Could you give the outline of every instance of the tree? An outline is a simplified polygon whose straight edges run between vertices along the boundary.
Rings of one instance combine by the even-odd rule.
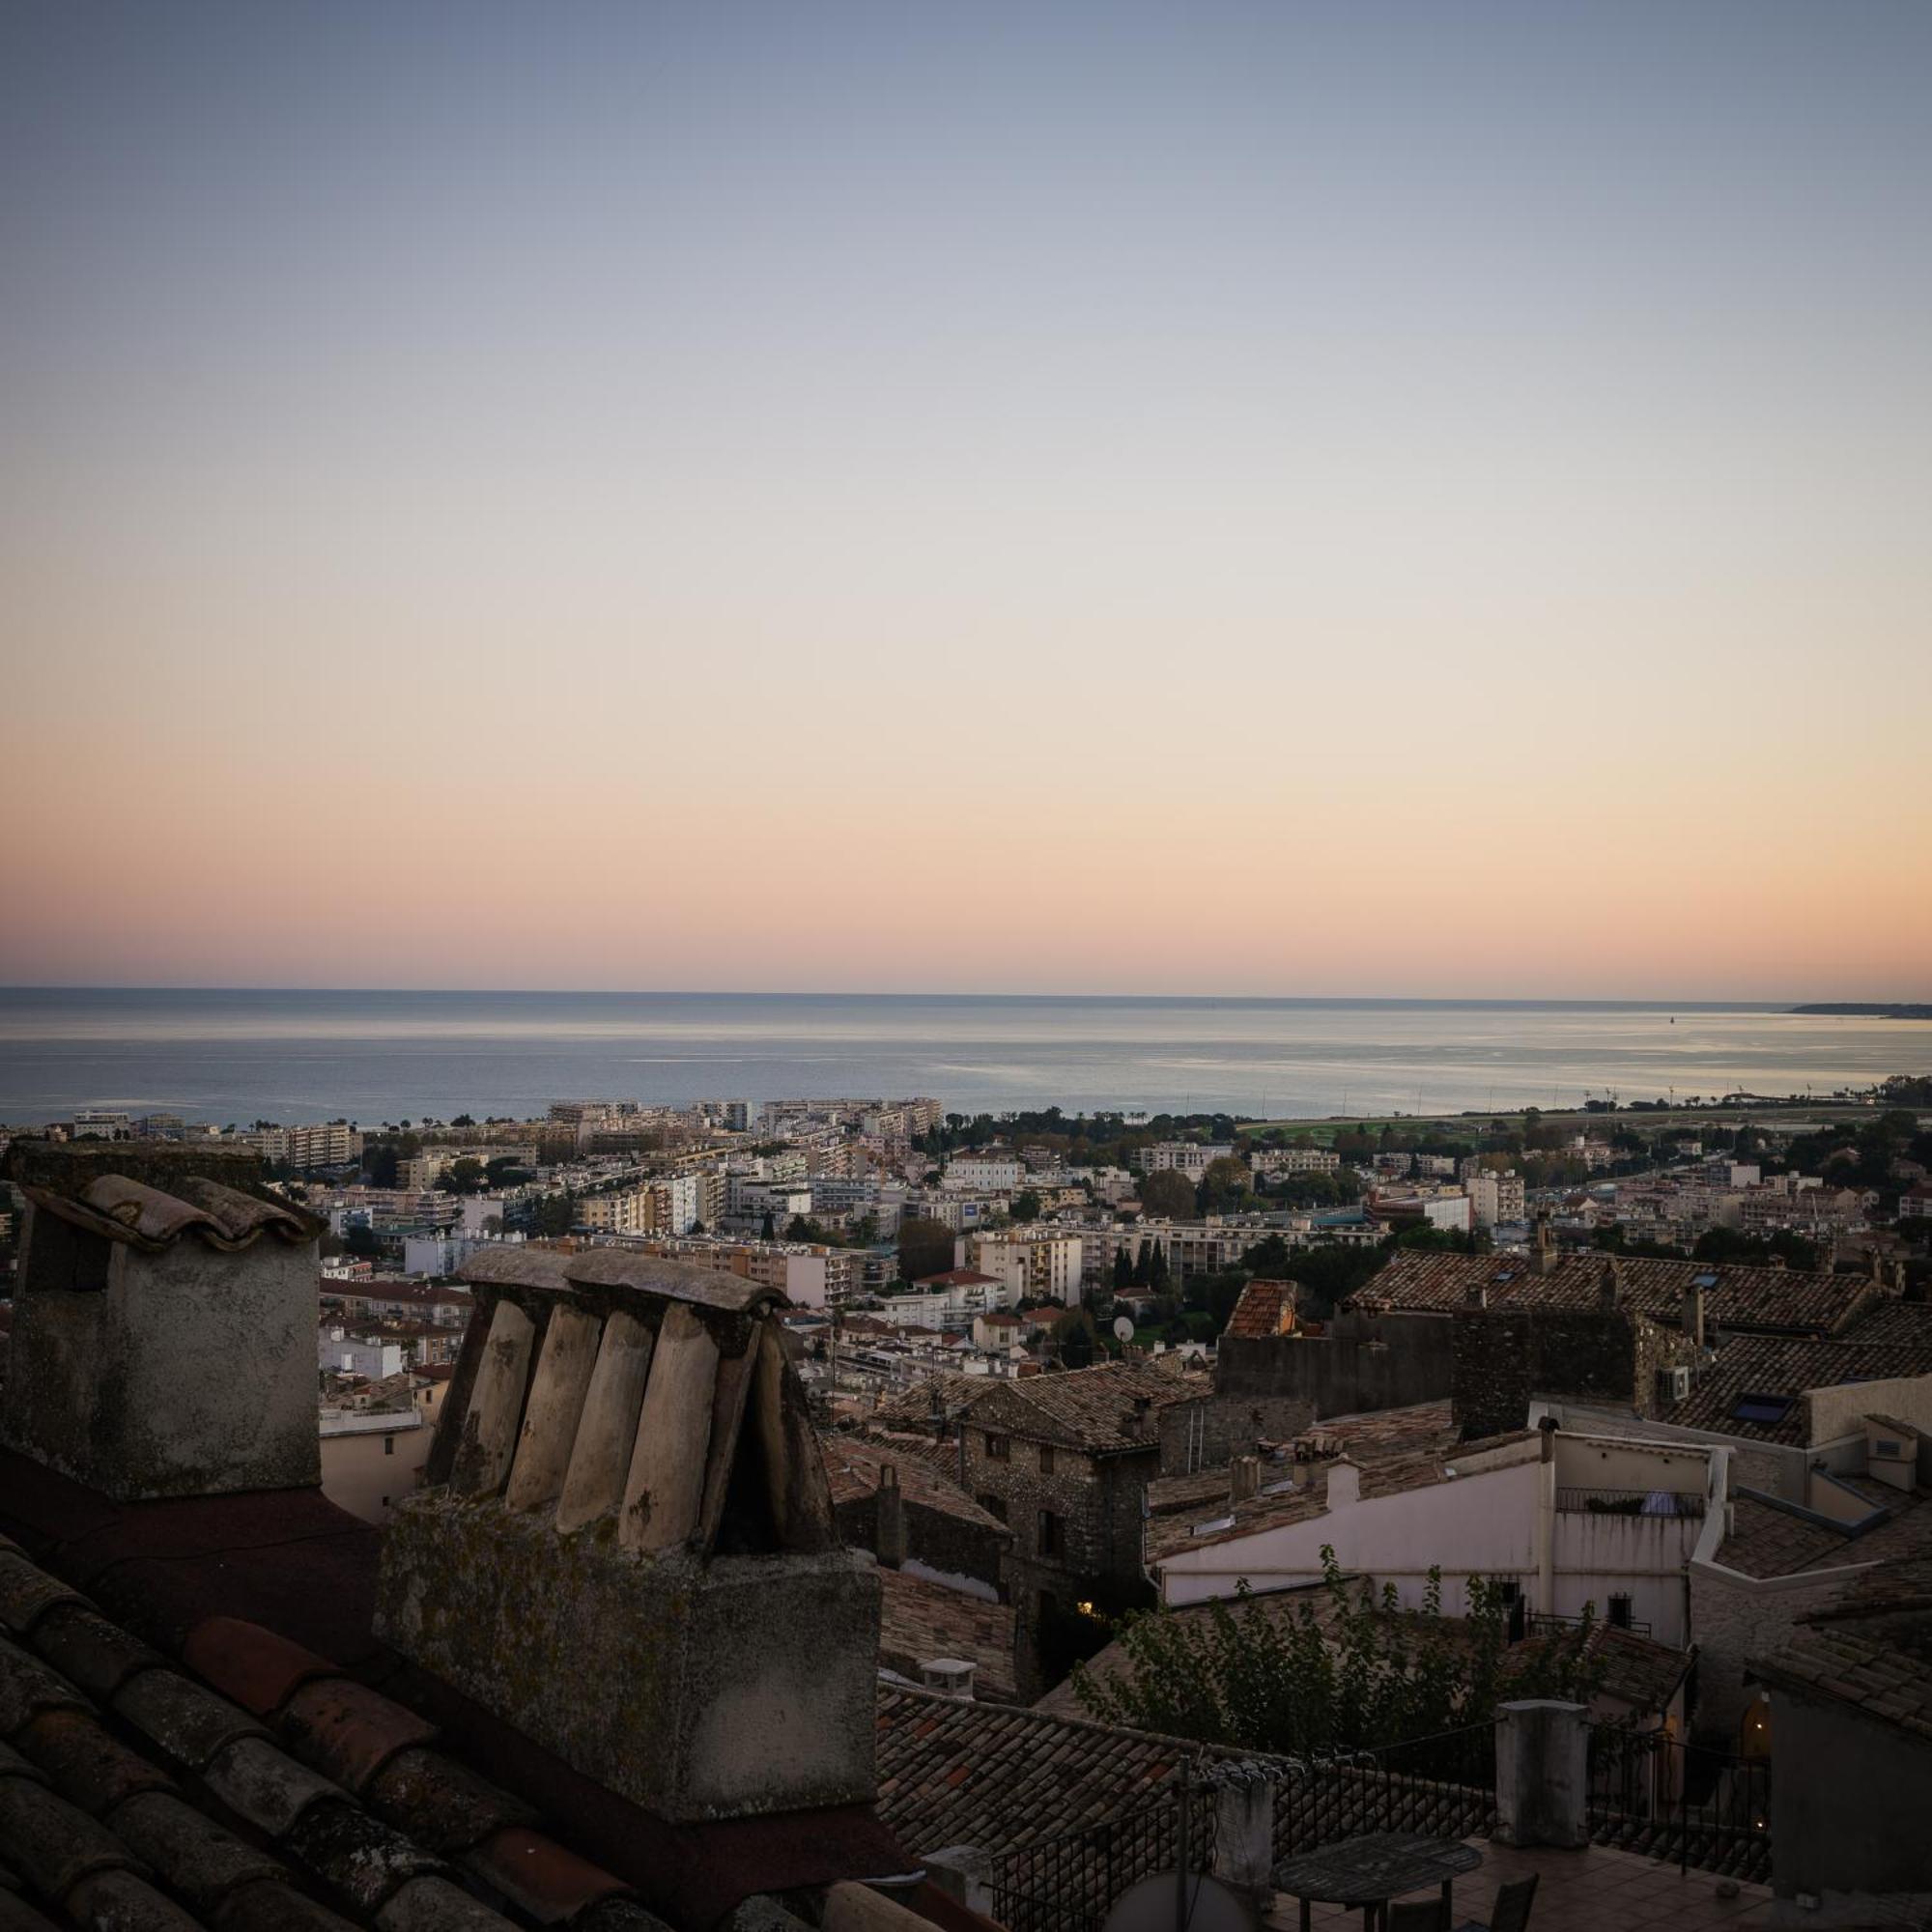
[[[445,1177],[443,1184],[446,1191],[466,1195],[480,1192],[485,1183],[485,1170],[483,1162],[473,1157],[465,1157],[455,1161]]]
[[[947,1271],[952,1266],[954,1237],[951,1229],[942,1222],[915,1215],[901,1222],[898,1243],[899,1264],[902,1278],[915,1281]]]
[[[1091,1366],[1099,1351],[1098,1335],[1092,1317],[1084,1308],[1069,1308],[1054,1321],[1050,1332],[1053,1347],[1063,1366],[1070,1370]]]
[[[1235,1156],[1220,1156],[1208,1165],[1198,1190],[1197,1204],[1202,1213],[1219,1211],[1242,1200],[1250,1192],[1251,1173],[1246,1162]]]
[[[776,1239],[775,1216],[773,1210],[767,1209],[761,1219],[759,1238],[765,1241],[771,1241]]]
[[[1253,1750],[1304,1754],[1371,1749],[1487,1721],[1501,1699],[1546,1697],[1587,1703],[1601,1686],[1601,1668],[1590,1657],[1594,1608],[1560,1635],[1512,1647],[1501,1586],[1478,1576],[1468,1578],[1469,1613],[1460,1621],[1442,1616],[1440,1567],[1432,1567],[1421,1609],[1404,1614],[1394,1587],[1345,1580],[1330,1546],[1320,1552],[1328,1605],[1323,1619],[1305,1599],[1287,1611],[1240,1585],[1233,1603],[1217,1599],[1205,1615],[1145,1610],[1128,1615],[1119,1634],[1126,1668],[1104,1679],[1076,1666],[1072,1678],[1081,1702],[1103,1722]]]
[[[1144,1211],[1151,1218],[1187,1219],[1195,1210],[1195,1189],[1182,1174],[1171,1169],[1163,1169],[1143,1177],[1139,1193]]]
[[[500,1155],[491,1158],[486,1164],[486,1174],[489,1186],[495,1188],[523,1183],[533,1178],[531,1171],[523,1164],[522,1157],[517,1155]]]
[[[1015,1195],[1011,1204],[1010,1214],[1013,1221],[1020,1223],[1037,1221],[1041,1210],[1041,1202],[1038,1193],[1029,1187]]]
[[[1126,1246],[1123,1244],[1116,1249],[1113,1263],[1112,1275],[1114,1290],[1119,1293],[1134,1285],[1134,1264]]]

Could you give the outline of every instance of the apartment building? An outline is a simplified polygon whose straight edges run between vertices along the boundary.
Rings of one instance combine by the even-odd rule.
[[[1012,1192],[1022,1185],[1026,1170],[1020,1155],[1011,1149],[997,1148],[954,1154],[947,1162],[942,1177],[942,1186],[952,1191],[975,1192]]]
[[[1339,1154],[1330,1150],[1305,1147],[1258,1150],[1251,1157],[1252,1168],[1258,1177],[1317,1173],[1337,1173],[1342,1163]]]
[[[632,1235],[647,1235],[668,1231],[660,1215],[660,1189],[650,1184],[617,1191],[585,1196],[577,1203],[578,1224],[594,1233]]]
[[[1511,1169],[1504,1173],[1478,1171],[1468,1176],[1463,1183],[1471,1203],[1475,1225],[1484,1228],[1523,1220],[1526,1215],[1526,1195],[1523,1178]]]
[[[1067,1305],[1078,1302],[1082,1278],[1083,1247],[1081,1236],[1056,1227],[1034,1226],[964,1234],[955,1245],[958,1266],[973,1269],[1003,1283],[1015,1300],[1048,1298]]]
[[[362,1134],[345,1122],[337,1122],[319,1124],[283,1126],[265,1129],[245,1137],[267,1159],[303,1170],[321,1167],[343,1166],[361,1160],[364,1143]]]
[[[1144,1175],[1167,1170],[1177,1172],[1198,1182],[1214,1160],[1233,1156],[1236,1151],[1232,1144],[1198,1144],[1186,1142],[1156,1143],[1141,1150],[1135,1158]]]

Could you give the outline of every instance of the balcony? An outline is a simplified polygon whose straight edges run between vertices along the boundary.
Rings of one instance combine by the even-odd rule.
[[[1559,1512],[1581,1514],[1662,1518],[1701,1519],[1706,1513],[1706,1499],[1702,1493],[1656,1490],[1621,1490],[1558,1487],[1555,1505]]]

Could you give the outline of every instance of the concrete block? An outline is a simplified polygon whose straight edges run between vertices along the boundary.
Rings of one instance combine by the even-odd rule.
[[[1588,1714],[1585,1706],[1555,1700],[1522,1700],[1498,1707],[1496,1740],[1497,1839],[1518,1846],[1582,1847],[1590,1842],[1588,1816]]]
[[[573,1535],[558,1535],[549,1510],[522,1512],[439,1489],[406,1501],[386,1530],[376,1628],[380,1636],[598,1781],[668,1819],[708,1819],[870,1801],[874,1794],[874,1701],[880,1586],[869,1555],[842,1550],[701,1558],[682,1548],[643,1557],[622,1547],[611,1516]]]
[[[317,1246],[265,1237],[235,1253],[186,1236],[155,1252],[87,1233],[40,1207],[29,1207],[0,1437],[45,1464],[124,1501],[319,1485],[321,1479],[314,1346],[318,1303]]]

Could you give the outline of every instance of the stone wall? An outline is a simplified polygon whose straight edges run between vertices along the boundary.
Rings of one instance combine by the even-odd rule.
[[[1678,1360],[1686,1348],[1679,1334],[1622,1308],[1507,1307],[1459,1310],[1452,1321],[1454,1356],[1452,1404],[1465,1438],[1522,1429],[1532,1398],[1541,1395],[1607,1402],[1634,1408],[1642,1416],[1655,1412],[1658,1370]]]
[[[1753,1579],[1710,1564],[1692,1563],[1689,1568],[1690,1639],[1697,1651],[1695,1704],[1691,1714],[1692,1741],[1733,1753],[1740,1748],[1740,1724],[1756,1692],[1744,1682],[1747,1660],[1775,1651],[1799,1620],[1835,1602],[1847,1585],[1846,1572],[1824,1573],[1823,1579],[1799,1583],[1786,1578]],[[1785,1741],[1777,1739],[1774,1747],[1782,1755]]]
[[[1255,1453],[1260,1442],[1281,1442],[1304,1432],[1314,1417],[1314,1406],[1305,1398],[1291,1394],[1248,1393],[1234,1395],[1218,1393],[1199,1401],[1172,1405],[1158,1411],[1159,1473],[1165,1475],[1186,1474],[1227,1465],[1235,1457]]]
[[[906,1558],[941,1574],[974,1578],[1003,1592],[1005,1587],[1005,1558],[1009,1539],[994,1529],[908,1499],[902,1505],[906,1535]],[[877,1503],[875,1492],[838,1503],[834,1513],[840,1539],[847,1547],[878,1552]]]
[[[1345,1313],[1329,1322],[1323,1334],[1260,1338],[1223,1336],[1219,1345],[1215,1376],[1216,1392],[1230,1396],[1278,1398],[1308,1404],[1314,1419],[1439,1400],[1451,1393],[1454,1368],[1453,1322],[1447,1316],[1429,1314],[1380,1314],[1372,1316]]]

